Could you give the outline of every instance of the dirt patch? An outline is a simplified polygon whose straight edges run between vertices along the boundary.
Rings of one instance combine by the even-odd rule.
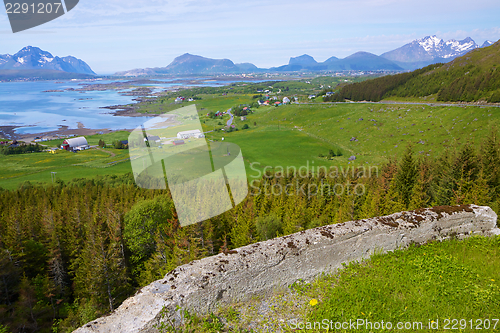
[[[470,205],[457,205],[455,206],[438,206],[430,208],[422,209],[415,210],[416,213],[421,214],[425,214],[425,212],[433,212],[437,214],[437,220],[438,220],[448,215],[452,215],[456,213],[465,212],[474,212]]]
[[[395,220],[393,217],[379,217],[375,219],[383,224],[396,228],[400,226],[399,225]]]

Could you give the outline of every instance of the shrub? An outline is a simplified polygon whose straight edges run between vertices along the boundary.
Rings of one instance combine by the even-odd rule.
[[[281,233],[282,231],[281,221],[277,215],[271,213],[271,215],[259,217],[255,220],[256,225],[256,229],[259,236],[261,240],[266,240],[271,239],[277,237],[278,233]]]

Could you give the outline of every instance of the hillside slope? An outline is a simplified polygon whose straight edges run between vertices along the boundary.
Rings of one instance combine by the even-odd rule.
[[[500,102],[500,63],[500,40],[491,46],[474,50],[446,64],[435,64],[412,72],[379,78],[374,80],[357,83],[343,87],[331,100],[340,101],[347,99],[357,101],[366,100],[377,101],[389,97],[422,97],[437,94],[437,101],[463,102],[486,101],[492,103]]]

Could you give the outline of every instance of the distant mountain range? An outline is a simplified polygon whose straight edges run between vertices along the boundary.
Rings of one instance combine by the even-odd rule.
[[[380,56],[366,52],[357,52],[345,58],[341,59],[333,56],[322,62],[318,62],[311,56],[306,54],[296,57],[291,57],[287,65],[266,69],[258,67],[251,63],[242,63],[236,64],[228,59],[212,59],[186,53],[176,58],[167,67],[136,69],[115,73],[115,75],[126,76],[136,76],[166,74],[177,75],[248,73],[271,72],[320,71],[395,71],[412,70],[436,63],[445,63],[476,49],[490,46],[495,43],[487,40],[480,46],[469,37],[459,41],[453,40],[445,41],[434,36],[429,36],[413,41],[397,49],[384,53]],[[97,74],[84,61],[71,56],[59,57],[37,47],[28,46],[13,55],[5,54],[0,56],[0,80],[76,78],[92,77]]]
[[[393,71],[412,70],[424,67],[430,64],[442,62],[448,62],[480,47],[470,37],[460,41],[453,40],[445,41],[434,36],[428,36],[422,39],[418,39],[399,48],[385,53],[379,56],[366,52],[357,52],[345,58],[330,57],[323,62],[318,62],[311,56],[306,54],[296,57],[291,57],[288,64],[267,69],[260,68],[250,63],[236,64],[228,59],[212,59],[186,53],[176,58],[167,67],[137,69],[115,73],[121,76],[132,76],[166,74],[178,75],[187,74],[212,74],[235,73],[282,72],[307,71],[346,71],[350,70],[365,71],[379,71],[386,70]],[[492,45],[493,41],[485,41],[481,47],[486,47]]]
[[[36,78],[43,78],[46,73],[51,79],[58,76],[65,77],[72,77],[67,73],[81,74],[76,76],[81,78],[83,73],[85,75],[96,75],[89,65],[83,61],[72,56],[61,57],[53,56],[52,54],[37,47],[27,46],[22,49],[13,55],[5,54],[0,56],[0,78],[11,75],[18,76],[21,78],[28,78],[33,75],[36,75]]]
[[[388,75],[378,78],[344,86],[335,94],[331,97],[330,101],[343,101],[347,100],[356,101],[378,101],[395,97],[403,97],[420,98],[429,97],[439,101],[462,102],[473,102],[480,101],[492,103],[500,103],[500,72],[497,68],[500,63],[500,40],[488,47],[480,48],[469,41],[471,51],[444,64],[432,64],[423,68],[410,72],[401,73],[396,75]],[[438,42],[438,46],[435,50],[442,51],[441,55],[447,56],[446,60],[455,56],[447,52],[448,45]],[[427,53],[434,48],[429,47]]]
[[[459,41],[453,39],[446,41],[435,36],[428,36],[424,38],[415,40],[397,49],[385,53],[380,56],[394,62],[405,69],[417,69],[435,63],[446,63],[471,51],[480,47],[476,42],[469,37]],[[486,47],[491,45],[495,42],[489,41],[485,41],[481,47]]]
[[[276,71],[280,72],[285,71],[297,71],[304,70],[317,71],[326,70],[339,71],[352,70],[371,71],[386,70],[399,71],[404,69],[391,61],[371,53],[365,52],[358,52],[343,59],[332,57],[320,63],[315,61],[314,58],[308,55],[304,55],[290,59],[289,63],[290,64],[278,67],[270,68],[271,71]]]

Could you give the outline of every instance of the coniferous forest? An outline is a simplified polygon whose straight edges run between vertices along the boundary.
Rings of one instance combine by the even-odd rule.
[[[16,332],[68,332],[83,324],[115,309],[139,288],[163,276],[177,266],[233,248],[314,227],[351,220],[384,215],[403,210],[439,205],[469,204],[490,205],[498,214],[500,186],[500,140],[498,130],[494,129],[481,145],[466,144],[451,148],[439,158],[415,157],[411,145],[400,159],[392,159],[377,170],[361,168],[343,174],[335,171],[302,177],[298,175],[270,174],[253,183],[246,199],[234,209],[205,221],[181,228],[168,190],[147,190],[136,187],[132,177],[101,177],[35,187],[26,182],[15,191],[0,191],[0,329]],[[280,191],[287,184],[294,184],[287,193]],[[343,184],[344,191],[335,191],[336,184]],[[299,188],[315,188],[313,192],[304,192]]]

